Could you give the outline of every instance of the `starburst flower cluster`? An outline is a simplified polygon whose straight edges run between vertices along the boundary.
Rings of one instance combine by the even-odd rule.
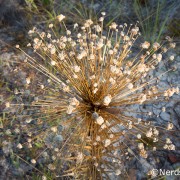
[[[51,170],[58,176],[71,176],[81,179],[87,179],[110,178],[111,174],[117,176],[126,171],[124,162],[135,156],[148,157],[148,150],[155,150],[163,144],[165,149],[174,150],[175,146],[170,139],[162,139],[160,136],[161,131],[168,131],[172,129],[174,125],[170,122],[162,125],[164,129],[155,125],[147,120],[130,114],[132,105],[151,103],[158,101],[166,101],[175,94],[179,93],[179,87],[171,87],[165,90],[157,85],[159,79],[168,71],[161,74],[157,77],[152,76],[154,70],[163,60],[163,54],[169,49],[176,46],[168,36],[168,45],[164,47],[158,43],[151,44],[145,40],[139,47],[139,52],[135,55],[130,51],[140,35],[137,24],[128,26],[126,23],[122,25],[118,25],[114,22],[110,25],[107,31],[103,30],[104,12],[98,23],[94,24],[92,20],[87,20],[81,28],[78,24],[73,25],[75,32],[71,32],[66,26],[64,22],[66,16],[58,15],[57,19],[66,32],[64,36],[59,36],[57,32],[53,29],[53,24],[49,25],[51,32],[46,33],[34,28],[28,32],[33,41],[27,45],[39,56],[33,57],[27,54],[18,46],[16,47],[26,54],[25,62],[49,78],[50,86],[43,84],[39,87],[45,91],[45,95],[33,102],[32,107],[39,109],[33,120],[51,124],[43,129],[43,133],[39,137],[45,140],[45,131],[47,135],[53,133],[59,136],[57,137],[53,144],[46,146],[53,151],[53,157],[55,164],[51,163],[48,167]],[[31,136],[24,145],[17,144],[17,148],[21,149],[32,144],[33,131],[28,129]],[[36,164],[39,158],[33,156],[31,163]],[[63,127],[60,135],[58,130],[59,124]],[[153,147],[148,146],[150,140],[153,142]],[[60,166],[64,171],[60,173],[58,170]],[[30,85],[31,81],[27,78],[27,84]],[[152,112],[147,112],[145,115],[149,116]],[[170,57],[171,61],[175,57]],[[56,140],[61,142],[59,145]],[[58,168],[55,166],[59,163]],[[28,125],[32,125],[30,121]],[[137,151],[133,151],[136,147]]]

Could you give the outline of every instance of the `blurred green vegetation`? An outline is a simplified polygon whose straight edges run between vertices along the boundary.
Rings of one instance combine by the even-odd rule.
[[[134,0],[134,2],[133,7],[136,15],[139,21],[142,34],[144,39],[152,43],[156,41],[159,42],[162,40],[164,34],[167,29],[166,26],[169,16],[170,13],[175,4],[173,3],[170,7],[169,5],[165,15],[164,9],[165,9],[167,4],[167,0],[160,1],[160,0],[155,1],[156,5],[155,7],[150,6],[149,4],[149,0]]]
[[[176,19],[171,20],[169,24],[168,25],[168,30],[170,35],[174,37],[180,37],[180,19],[176,18]]]

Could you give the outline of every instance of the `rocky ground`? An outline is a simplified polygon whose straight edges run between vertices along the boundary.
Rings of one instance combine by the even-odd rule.
[[[9,20],[9,14],[11,14],[9,9],[10,5],[7,7],[7,11],[3,11],[4,15],[0,20],[2,23],[0,29],[0,113],[5,112],[9,112],[12,114],[17,114],[17,109],[15,106],[9,109],[4,106],[7,101],[13,100],[21,104],[21,103],[25,104],[30,102],[34,98],[42,94],[42,91],[38,89],[41,83],[45,84],[48,83],[47,78],[45,78],[34,70],[27,68],[24,62],[25,57],[24,54],[18,51],[14,48],[16,44],[24,45],[25,47],[27,35],[27,27],[22,16],[24,12],[19,10],[18,7],[23,7],[13,3],[15,21]],[[163,150],[157,151],[156,153],[152,152],[147,160],[141,159],[138,161],[135,159],[128,163],[129,175],[132,179],[138,179],[136,180],[146,179],[145,174],[149,166],[156,167],[156,169],[163,169],[172,170],[180,167],[180,144],[178,140],[180,127],[180,95],[176,95],[168,102],[164,103],[160,103],[142,106],[140,107],[134,106],[131,108],[142,112],[153,111],[152,115],[148,118],[153,121],[156,121],[160,124],[168,121],[172,119],[176,131],[170,134],[173,139],[173,143],[177,146],[176,151],[171,151],[171,152]],[[11,149],[12,144],[6,144],[5,148],[0,147],[0,179],[5,180],[22,179],[18,176],[22,174],[24,179],[29,179],[28,173],[33,168],[22,161],[19,168],[15,170],[13,165],[11,163],[8,150]],[[179,54],[180,50],[179,43],[179,37],[174,37],[177,44],[176,49],[168,54],[166,58],[172,54],[175,54],[175,60],[164,64],[157,69],[158,70],[153,73],[158,75],[162,71],[162,67],[168,69],[175,66],[176,71],[166,74],[161,80],[159,84],[161,87],[178,86],[180,87],[180,58]],[[131,1],[126,1],[122,9],[124,18],[125,17],[129,16],[129,18],[134,15],[129,7]],[[177,18],[177,12],[178,6],[176,6],[170,15],[170,19]],[[96,1],[93,8],[99,9],[103,2],[101,1]],[[27,86],[26,80],[30,76],[32,80],[31,86]],[[167,179],[172,180],[178,180],[178,176],[167,176]],[[0,0],[0,13],[3,8],[4,4]],[[166,112],[161,111],[162,107],[166,107]],[[0,130],[4,127],[0,124]],[[87,1],[83,1],[84,3],[88,3]],[[1,119],[2,121],[3,116],[2,114]],[[164,136],[170,136],[168,135],[164,134]],[[0,133],[0,139],[2,134]]]

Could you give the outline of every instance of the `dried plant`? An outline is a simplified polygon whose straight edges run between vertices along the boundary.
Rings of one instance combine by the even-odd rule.
[[[76,24],[74,25],[75,33],[68,30],[64,22],[65,16],[60,15],[56,18],[66,30],[66,35],[59,37],[57,33],[53,30],[53,24],[50,24],[51,33],[46,33],[34,28],[29,33],[34,42],[28,44],[33,50],[38,57],[33,57],[29,55],[18,46],[15,46],[26,54],[25,62],[49,78],[50,85],[48,87],[41,83],[40,88],[44,90],[44,94],[33,102],[29,109],[35,113],[25,116],[26,124],[21,129],[28,134],[27,142],[17,144],[17,148],[21,149],[27,147],[33,149],[36,141],[47,147],[41,152],[35,151],[31,161],[34,165],[38,162],[38,158],[49,149],[52,149],[52,162],[47,166],[56,177],[63,176],[73,177],[76,179],[97,179],[110,178],[114,175],[126,174],[125,162],[133,157],[139,159],[139,157],[148,158],[148,151],[163,147],[169,150],[174,150],[175,146],[170,140],[160,137],[161,131],[165,132],[173,129],[173,124],[169,122],[160,126],[154,124],[145,118],[143,119],[138,117],[139,112],[133,112],[131,107],[138,104],[139,105],[161,101],[168,101],[175,93],[179,93],[179,87],[171,87],[167,89],[157,86],[158,81],[167,71],[161,74],[157,77],[153,77],[152,73],[158,64],[162,62],[162,54],[170,48],[176,47],[171,38],[166,38],[169,42],[166,48],[157,43],[152,44],[145,42],[140,45],[140,51],[136,55],[132,54],[131,49],[137,39],[140,35],[137,24],[128,26],[125,24],[119,26],[115,23],[110,24],[108,32],[103,31],[103,22],[105,14],[103,11],[98,24],[94,24],[90,19],[85,22],[84,26],[80,27]],[[26,78],[27,84],[29,87],[32,79]],[[48,143],[48,138],[53,138],[53,143]],[[149,116],[153,112],[147,112],[143,116]],[[171,55],[170,60],[175,59]],[[7,106],[12,106],[8,102]],[[36,127],[40,129],[34,131]]]

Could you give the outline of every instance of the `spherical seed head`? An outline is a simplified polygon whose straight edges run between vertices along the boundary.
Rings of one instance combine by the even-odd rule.
[[[58,116],[62,114],[66,124],[77,123],[77,128],[72,132],[74,133],[68,144],[74,144],[73,148],[69,145],[67,154],[77,154],[72,156],[73,161],[77,156],[77,161],[82,159],[77,153],[81,150],[85,152],[79,141],[87,141],[94,148],[99,148],[98,154],[92,154],[98,157],[95,161],[88,153],[89,160],[100,164],[101,160],[101,154],[107,155],[112,149],[116,149],[115,142],[119,141],[117,135],[112,134],[118,130],[118,125],[124,126],[126,130],[120,130],[126,141],[130,129],[134,130],[137,125],[137,138],[128,138],[133,141],[142,138],[139,133],[146,134],[156,142],[158,133],[157,130],[148,130],[148,123],[143,126],[138,133],[138,126],[145,122],[138,121],[135,116],[130,118],[125,114],[123,118],[125,123],[121,122],[122,120],[119,115],[123,116],[127,109],[129,104],[141,104],[148,100],[155,99],[158,95],[158,91],[153,89],[147,90],[152,86],[146,86],[146,82],[151,78],[147,77],[149,70],[154,69],[156,65],[154,65],[157,61],[161,61],[162,57],[158,53],[163,51],[157,49],[161,46],[155,42],[152,49],[146,50],[150,47],[150,43],[146,42],[142,44],[143,49],[133,60],[133,56],[128,56],[130,47],[134,42],[139,34],[139,28],[135,26],[132,30],[125,28],[128,24],[124,24],[120,29],[115,23],[111,24],[109,36],[103,30],[102,23],[94,26],[91,20],[87,20],[82,28],[77,29],[79,35],[70,37],[71,33],[67,30],[65,35],[56,40],[52,32],[48,37],[47,44],[41,45],[41,48],[36,51],[41,50],[52,60],[56,62],[57,66],[53,68],[56,72],[51,74],[52,71],[48,72],[48,69],[41,69],[52,80],[51,87],[55,81],[60,84],[60,88],[51,89],[55,92],[55,96],[52,95],[52,101],[42,102],[42,112],[48,113],[54,117]],[[142,146],[140,148],[140,153],[143,157],[147,157],[146,147]],[[166,92],[167,97],[172,96],[177,90],[171,89]],[[117,35],[117,41],[111,37],[111,32]],[[128,58],[132,58],[131,65],[127,65]],[[157,54],[152,58],[152,52],[158,50]],[[169,143],[167,149],[174,149],[170,145]],[[133,123],[126,121],[134,118]],[[122,46],[118,45],[121,38]],[[45,33],[43,43],[47,38]],[[143,113],[148,117],[149,112]],[[40,40],[36,39],[36,44],[38,44]],[[48,108],[44,107],[43,103],[48,106]],[[104,21],[104,13],[101,20]],[[56,46],[56,52],[52,49]],[[119,169],[115,173],[119,175]],[[64,17],[58,20],[61,21],[63,20]],[[54,169],[51,164],[50,168]],[[124,31],[118,33],[119,30]],[[60,152],[58,156],[62,156]],[[94,166],[92,162],[90,166]],[[78,146],[75,145],[78,141]],[[110,148],[105,148],[110,145]],[[64,82],[63,86],[61,82]],[[37,104],[39,105],[41,100]],[[30,59],[28,62],[31,63]],[[45,51],[45,46],[47,46]],[[86,160],[83,164],[87,162]]]

